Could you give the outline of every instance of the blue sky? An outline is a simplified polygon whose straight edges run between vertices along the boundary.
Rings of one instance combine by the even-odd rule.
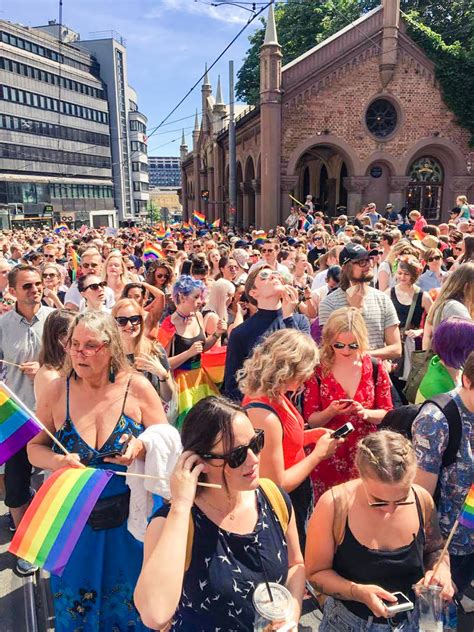
[[[115,30],[126,39],[129,83],[137,90],[140,110],[148,116],[149,128],[157,125],[203,73],[205,62],[212,63],[219,54],[245,23],[250,15],[248,11],[232,6],[213,7],[204,0],[85,0],[63,0],[63,22],[80,33],[82,39],[89,39],[92,32]],[[190,145],[195,108],[200,106],[200,88],[194,91],[169,121],[191,116],[182,121],[166,125],[149,140],[149,155],[178,155],[182,126]],[[58,0],[0,0],[0,19],[21,23],[26,26],[34,26],[47,23],[51,19],[58,19]],[[248,47],[248,35],[260,24],[258,18],[248,28],[210,73],[210,79],[215,94],[218,73],[223,81],[224,100],[228,101],[228,60],[233,59],[237,71]]]

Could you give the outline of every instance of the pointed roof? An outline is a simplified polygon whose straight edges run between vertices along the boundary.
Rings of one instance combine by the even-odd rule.
[[[185,136],[184,129],[183,127],[182,133],[181,146],[186,146],[186,141]]]
[[[198,109],[196,108],[195,118],[194,129],[195,132],[200,130],[199,120],[198,113]]]
[[[265,33],[265,37],[263,45],[279,45],[277,34],[275,19],[273,1],[269,8],[267,21]]]
[[[202,86],[210,86],[209,76],[208,74],[207,63],[206,61],[205,68],[205,73]]]
[[[221,84],[220,75],[218,75],[218,79],[216,96],[215,105],[224,105],[224,102],[222,94]]]

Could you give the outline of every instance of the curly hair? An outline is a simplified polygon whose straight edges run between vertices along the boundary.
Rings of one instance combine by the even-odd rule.
[[[319,361],[319,352],[311,337],[294,329],[283,329],[273,333],[255,347],[252,354],[244,363],[242,369],[237,372],[237,379],[241,392],[245,394],[257,393],[263,393],[272,399],[278,398],[288,382],[297,381],[302,384],[312,376],[315,367]]]
[[[416,469],[416,457],[414,449],[410,441],[399,433],[387,430],[381,430],[375,433],[371,433],[358,442],[356,457],[356,465],[361,477],[375,478],[385,483],[400,483],[408,477],[414,478]]]
[[[178,305],[181,297],[187,298],[189,296],[195,291],[199,291],[203,296],[206,291],[206,286],[202,281],[193,279],[193,277],[186,275],[181,275],[178,280],[174,284],[172,290],[172,298],[176,305]]]
[[[333,344],[338,335],[349,332],[353,333],[359,346],[359,353],[362,355],[366,353],[369,348],[367,327],[362,315],[359,310],[353,307],[343,307],[332,312],[323,329],[321,348],[321,364],[324,371],[329,371],[332,365],[334,358],[334,353]]]

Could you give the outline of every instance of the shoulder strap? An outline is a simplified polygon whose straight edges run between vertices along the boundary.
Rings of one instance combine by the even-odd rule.
[[[276,411],[273,407],[266,403],[257,401],[253,401],[255,402],[250,402],[247,404],[243,406],[244,410],[253,409],[259,408],[267,410],[273,413],[278,417],[278,415]]]
[[[185,561],[184,572],[187,572],[190,566],[192,556],[192,552],[194,537],[194,524],[192,514],[192,512],[190,512],[188,531],[187,537],[186,548]]]
[[[337,547],[343,542],[348,513],[348,503],[347,492],[344,483],[331,488],[331,492],[333,499],[334,509],[333,532],[334,541],[337,549]]]
[[[414,294],[410,306],[406,322],[404,327],[404,331],[409,329],[412,321],[416,306],[418,297],[420,293],[420,289],[419,288],[415,288]]]
[[[377,383],[378,377],[378,373],[379,367],[377,358],[375,358],[371,357],[372,369],[372,374],[374,386],[375,387]]]
[[[447,393],[443,393],[432,397],[424,402],[423,406],[430,403],[439,408],[444,415],[447,421],[449,429],[449,436],[447,445],[442,458],[442,467],[447,467],[455,462],[458,451],[461,443],[462,433],[462,421],[458,406],[453,398]]]
[[[66,421],[70,421],[69,399],[70,393],[70,377],[69,375],[66,379]]]
[[[261,489],[265,495],[277,517],[280,523],[284,533],[286,533],[290,518],[288,507],[282,494],[278,487],[271,479],[261,478],[259,483]]]
[[[121,416],[124,415],[125,407],[129,391],[129,388],[132,380],[132,376],[130,376],[127,383],[122,406]]]

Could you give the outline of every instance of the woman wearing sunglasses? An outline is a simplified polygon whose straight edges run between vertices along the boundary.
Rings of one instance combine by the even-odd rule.
[[[319,358],[317,347],[309,336],[293,329],[285,329],[273,333],[255,347],[251,356],[244,362],[243,369],[238,373],[239,389],[244,395],[242,403],[254,427],[265,430],[266,443],[262,453],[260,469],[262,475],[274,481],[289,493],[294,508],[300,543],[304,550],[306,534],[306,525],[312,506],[312,494],[310,474],[321,461],[335,453],[339,441],[330,439],[331,431],[323,431],[315,447],[306,457],[305,450],[304,419],[285,393],[296,394],[312,375]]]
[[[286,585],[293,597],[293,612],[290,620],[298,622],[304,590],[304,567],[299,545],[294,514],[286,493],[273,487],[278,499],[289,511],[289,523],[285,533],[276,515],[275,505],[262,489],[259,479],[259,461],[264,442],[264,432],[256,431],[240,407],[222,398],[208,397],[197,404],[186,417],[182,431],[183,451],[171,479],[172,504],[164,507],[154,515],[146,534],[144,562],[135,592],[135,602],[145,624],[154,629],[161,629],[171,620],[169,630],[234,630],[253,632],[255,615],[252,599],[255,588],[266,579]],[[190,514],[194,529],[190,559],[185,563],[189,539]],[[219,485],[219,489],[197,486],[198,481]]]
[[[128,359],[135,369],[144,373],[145,377],[151,382],[164,404],[170,404],[175,394],[175,387],[165,350],[158,342],[149,340],[145,336],[145,318],[146,314],[141,306],[134,300],[125,298],[118,301],[112,309],[112,314],[119,328],[125,352]]]
[[[393,593],[401,592],[414,604],[416,600],[414,584],[440,585],[442,598],[450,600],[454,593],[450,572],[449,555],[445,555],[434,577],[433,570],[440,556],[444,543],[440,532],[435,508],[431,496],[425,489],[413,483],[416,471],[416,457],[411,443],[400,434],[384,430],[370,435],[359,442],[356,458],[357,478],[326,492],[320,499],[310,520],[305,558],[307,577],[317,591],[327,596],[324,606],[323,620],[319,627],[320,632],[369,630],[415,632],[419,630],[417,612],[413,609],[391,616],[386,607],[398,602]]]
[[[427,292],[431,290],[438,290],[441,286],[448,272],[443,267],[443,254],[438,248],[430,248],[423,254],[423,258],[426,264],[426,270],[419,276],[417,284],[421,290]]]
[[[105,288],[107,287],[107,283],[98,276],[93,274],[88,274],[78,278],[77,284],[78,290],[82,298],[79,309],[80,313],[89,310],[110,313],[110,309],[105,306]]]
[[[51,307],[59,309],[63,307],[64,299],[66,292],[65,290],[61,290],[61,272],[59,266],[53,263],[45,263],[42,268],[43,292],[42,304]]]
[[[312,377],[306,384],[303,402],[303,415],[311,427],[324,427],[334,430],[348,422],[352,423],[354,430],[338,450],[336,455],[317,466],[312,475],[313,487],[316,499],[330,487],[349,480],[356,475],[354,460],[358,440],[375,431],[388,410],[392,409],[391,386],[388,374],[381,361],[372,359],[369,353],[368,334],[364,320],[359,310],[352,307],[345,307],[334,311],[327,321],[323,329],[321,353],[321,364],[317,366]]]

